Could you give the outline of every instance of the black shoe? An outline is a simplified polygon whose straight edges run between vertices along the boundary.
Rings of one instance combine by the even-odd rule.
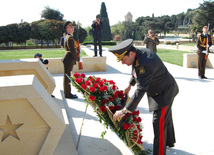
[[[52,94],[51,97],[55,98],[54,94],[53,96]]]
[[[92,56],[95,57],[97,57],[97,55]]]
[[[207,79],[207,77],[203,76],[201,76],[201,79]]]
[[[99,56],[102,57],[102,55]]]
[[[167,144],[167,145],[169,148],[174,147],[174,143],[172,144]]]
[[[69,96],[64,98],[70,98],[71,99],[78,98],[78,96],[74,94],[72,94]]]

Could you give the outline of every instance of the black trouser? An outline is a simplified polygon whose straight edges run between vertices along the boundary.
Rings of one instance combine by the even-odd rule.
[[[204,77],[205,75],[205,68],[207,59],[205,59],[205,53],[198,53],[198,76]]]
[[[71,82],[69,78],[65,75],[66,73],[70,78],[71,76],[71,72],[73,68],[73,64],[68,64],[62,63],[64,64],[64,78],[63,82],[64,86],[64,93],[65,97],[69,97],[71,94],[71,87],[70,82]]]
[[[99,49],[99,55],[102,56],[102,50],[101,37],[100,37],[96,35],[94,35],[94,53],[96,57],[97,55],[97,43],[98,41]]]
[[[153,151],[153,155],[166,155],[166,146],[170,146],[174,145],[175,141],[174,126],[173,127],[172,113],[171,108],[172,104],[169,105],[164,107],[160,110],[158,110],[154,111],[153,116],[153,120],[154,138]]]

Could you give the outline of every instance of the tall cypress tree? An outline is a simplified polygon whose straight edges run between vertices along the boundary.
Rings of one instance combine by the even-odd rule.
[[[101,19],[102,23],[103,21],[102,36],[102,41],[108,41],[112,40],[111,32],[110,28],[108,15],[106,9],[105,3],[103,2],[102,1],[100,13]]]

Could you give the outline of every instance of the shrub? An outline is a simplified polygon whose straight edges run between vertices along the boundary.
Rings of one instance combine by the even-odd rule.
[[[116,45],[116,41],[102,41],[102,45]],[[83,45],[92,44],[94,44],[94,42],[83,42]]]
[[[27,46],[32,45],[36,45],[32,42],[27,42],[26,44]]]

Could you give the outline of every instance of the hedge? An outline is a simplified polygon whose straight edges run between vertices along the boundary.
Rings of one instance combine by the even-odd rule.
[[[102,45],[116,45],[118,43],[115,41],[102,41],[102,43],[101,41]],[[87,41],[89,42],[83,42],[83,45],[92,44],[94,44],[94,42]]]

